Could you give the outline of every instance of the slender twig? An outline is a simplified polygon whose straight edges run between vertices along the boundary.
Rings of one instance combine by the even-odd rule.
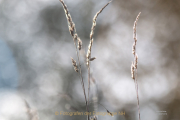
[[[88,104],[89,106],[89,102],[90,88],[90,61],[94,60],[95,59],[91,58],[91,50],[93,42],[93,38],[94,32],[96,26],[96,22],[98,15],[102,12],[105,7],[109,5],[112,0],[110,1],[102,8],[96,13],[93,19],[93,22],[90,34],[90,42],[88,47],[87,56],[86,54],[86,59],[88,70]]]
[[[81,81],[81,83],[85,99],[86,109],[88,113],[89,113],[88,105],[86,95],[84,84],[83,78],[82,75],[81,64],[80,62],[78,49],[81,50],[82,44],[82,42],[78,36],[76,32],[75,25],[72,20],[71,16],[68,10],[66,5],[65,4],[63,0],[59,0],[62,4],[64,9],[68,24],[69,30],[70,33],[73,38],[74,43],[76,51],[77,59],[78,57],[78,61],[79,73],[78,71]],[[77,44],[76,42],[78,38],[78,47],[77,49]],[[89,120],[89,114],[87,116],[88,120]]]
[[[131,67],[131,71],[132,79],[134,80],[137,97],[137,101],[138,111],[138,116],[139,120],[140,120],[140,110],[139,101],[138,88],[137,75],[137,71],[138,57],[136,53],[136,47],[137,41],[137,37],[136,33],[137,35],[136,30],[137,22],[141,13],[141,11],[136,18],[135,23],[134,21],[133,31],[133,35],[134,41],[132,49],[132,52],[134,56],[134,61],[132,63]]]

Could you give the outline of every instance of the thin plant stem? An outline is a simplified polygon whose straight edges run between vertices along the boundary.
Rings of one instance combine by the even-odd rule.
[[[74,39],[74,43],[76,50],[76,54],[78,59],[79,71],[79,75],[81,79],[81,83],[84,95],[85,99],[86,109],[88,113],[89,113],[89,110],[87,101],[85,89],[84,85],[83,76],[82,78],[81,64],[79,58],[79,53],[77,49],[77,45]],[[88,120],[89,120],[89,114],[88,115],[87,114]]]

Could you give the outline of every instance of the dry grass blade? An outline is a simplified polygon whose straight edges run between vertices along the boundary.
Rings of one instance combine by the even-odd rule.
[[[132,52],[134,56],[134,61],[132,63],[131,67],[131,71],[132,79],[133,79],[135,83],[135,87],[137,96],[137,100],[138,112],[138,116],[139,120],[140,120],[140,112],[139,99],[138,90],[137,75],[137,71],[138,57],[136,53],[136,47],[137,41],[136,28],[139,17],[141,13],[141,11],[136,18],[135,23],[134,21],[133,32],[133,37],[134,41],[132,49]]]

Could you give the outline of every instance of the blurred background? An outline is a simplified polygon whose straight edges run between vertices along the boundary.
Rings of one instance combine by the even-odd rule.
[[[139,12],[142,12],[137,25],[137,36],[138,40],[137,44],[138,64],[138,76],[139,92],[141,116],[141,120],[180,120],[180,81],[179,83],[180,74],[180,0],[174,0],[115,0],[98,16],[97,23],[92,50],[92,57],[98,58],[91,63],[91,71],[96,85],[92,85],[90,98],[93,102],[94,94],[98,94],[98,102],[103,105],[111,112],[125,111],[125,115],[105,116],[99,115],[98,120],[138,120],[138,115],[136,94],[134,82],[131,77],[131,72],[130,68],[133,57],[132,53],[133,35],[133,24]],[[58,0],[0,0],[0,120],[62,120],[67,119],[69,120],[86,119],[86,116],[77,116],[55,115],[56,111],[74,112],[78,111],[85,112],[86,110],[83,93],[78,74],[73,69],[70,56],[77,60],[74,44],[71,36],[69,32],[66,19],[62,5]],[[109,1],[107,0],[64,0],[70,12],[76,27],[77,32],[83,43],[83,47],[86,53],[89,43],[89,34],[91,29],[93,16],[99,10]],[[87,71],[86,66],[82,64],[83,76],[87,93]],[[106,112],[106,110],[99,104],[97,112]],[[83,53],[81,55],[81,63],[84,63]],[[94,110],[93,104],[90,104],[90,111]],[[167,114],[160,114],[164,112]]]

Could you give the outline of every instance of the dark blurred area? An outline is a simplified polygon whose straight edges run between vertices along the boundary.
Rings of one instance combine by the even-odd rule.
[[[180,84],[179,80],[180,76],[180,2],[179,0],[121,0],[113,0],[111,4],[101,13],[97,19],[97,23],[92,50],[92,57],[98,58],[91,63],[91,70],[93,77],[96,82],[96,86],[92,84],[91,93],[90,97],[92,102],[96,91],[98,95],[98,102],[107,108],[111,112],[125,111],[125,115],[105,116],[99,115],[97,119],[114,120],[138,120],[138,113],[135,87],[134,82],[131,77],[131,71],[130,67],[133,60],[132,50],[133,38],[133,24],[139,12],[142,12],[137,25],[137,37],[138,71],[138,76],[139,92],[141,116],[141,120],[180,120]],[[66,17],[62,6],[59,0],[0,0],[0,120],[38,120],[30,117],[34,113],[41,120],[62,120],[67,119],[69,120],[86,119],[86,116],[77,116],[55,115],[55,111],[77,112],[75,111],[85,112],[86,108],[82,89],[78,74],[73,69],[70,56],[77,60],[76,53],[72,37],[69,33]],[[82,41],[85,52],[87,51],[89,42],[89,36],[92,24],[92,20],[97,11],[101,9],[109,0],[64,0],[69,10],[76,27],[77,32]],[[81,55],[82,70],[87,92],[88,79],[88,75],[86,67],[84,63],[83,54]],[[107,112],[102,106],[98,105],[98,112]],[[93,111],[94,107],[92,103],[89,110]],[[164,112],[167,114],[160,114]]]

